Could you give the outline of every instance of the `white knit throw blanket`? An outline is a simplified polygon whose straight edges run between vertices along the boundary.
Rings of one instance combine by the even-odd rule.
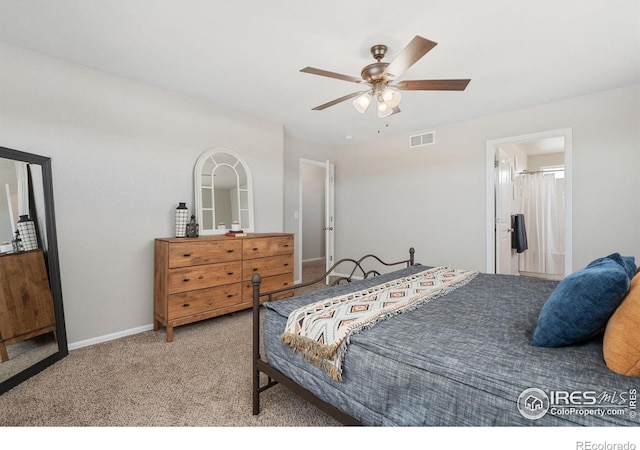
[[[316,302],[293,311],[289,316],[285,330],[281,337],[282,341],[309,361],[324,370],[335,380],[342,381],[342,364],[351,335],[371,327],[377,323],[392,316],[412,310],[467,283],[477,275],[478,271],[460,270],[442,266],[430,269],[369,288]]]

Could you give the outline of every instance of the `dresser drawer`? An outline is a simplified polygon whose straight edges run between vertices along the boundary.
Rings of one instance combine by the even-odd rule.
[[[170,243],[168,253],[168,264],[169,268],[174,268],[215,263],[242,260],[242,242],[230,239],[226,240],[195,241],[188,241],[177,243]]]
[[[243,255],[244,259],[260,258],[293,253],[294,247],[293,235],[286,235],[284,236],[274,236],[266,238],[245,238],[243,241]]]
[[[265,292],[279,289],[289,287],[293,285],[293,273],[285,274],[262,278],[260,286],[260,292]],[[253,284],[249,281],[243,281],[243,302],[252,302],[253,294]],[[293,295],[294,291],[292,290],[274,296],[273,300],[275,300],[291,296]],[[267,301],[266,296],[260,300],[263,301]]]
[[[243,261],[243,280],[251,280],[252,275],[255,273],[259,273],[263,278],[281,274],[293,272],[293,254],[289,254],[283,255],[262,258],[256,258]]]
[[[241,281],[242,277],[242,261],[233,261],[235,262],[203,265],[173,269],[169,269],[167,281],[167,293],[170,294],[192,290],[217,286]]]
[[[168,320],[174,320],[180,318],[209,312],[213,310],[239,304],[241,303],[241,291],[242,287],[241,282],[227,285],[175,294],[168,296]]]

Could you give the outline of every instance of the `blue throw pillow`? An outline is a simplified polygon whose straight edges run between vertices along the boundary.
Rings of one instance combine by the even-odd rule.
[[[632,279],[633,279],[637,271],[637,267],[635,263],[635,258],[632,256],[622,256],[621,258],[623,259],[627,272],[631,280]]]
[[[559,347],[574,344],[590,338],[602,332],[606,326],[607,322],[623,299],[629,288],[630,278],[624,260],[618,256],[599,258],[586,267],[567,276],[558,284],[541,309],[532,342],[533,346],[548,347]]]
[[[611,259],[621,265],[625,270],[630,279],[631,279],[635,276],[637,269],[635,262],[635,258],[632,256],[623,256],[618,253],[614,253],[605,257],[596,259],[590,263],[587,267],[588,267],[605,259]]]

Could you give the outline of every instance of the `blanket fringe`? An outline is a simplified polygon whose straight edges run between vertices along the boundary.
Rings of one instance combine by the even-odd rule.
[[[307,337],[292,333],[282,333],[281,338],[282,342],[286,344],[305,359],[317,367],[328,373],[331,378],[338,381],[342,381],[340,369],[333,364],[329,359],[338,351],[338,345],[326,346],[319,343]]]
[[[286,332],[281,335],[281,339],[283,342],[291,347],[306,353],[311,353],[320,358],[329,358],[334,355],[341,342],[338,342],[332,345],[326,345],[318,342],[308,337],[293,333]]]

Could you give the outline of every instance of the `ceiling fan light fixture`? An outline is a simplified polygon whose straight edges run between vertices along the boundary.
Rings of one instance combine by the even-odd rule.
[[[385,101],[381,99],[379,99],[377,103],[377,117],[382,118],[387,117],[393,113],[393,108],[389,107]]]
[[[372,95],[369,91],[359,96],[353,101],[353,105],[356,110],[361,113],[365,113],[369,107],[372,101]]]
[[[400,104],[402,97],[400,91],[394,88],[390,87],[386,87],[382,93],[382,98],[386,105],[392,109],[396,107]]]
[[[306,67],[300,70],[302,72],[342,80],[361,85],[366,84],[371,88],[369,92],[362,91],[351,93],[311,109],[313,110],[322,110],[351,99],[355,109],[363,115],[375,99],[378,117],[386,117],[400,112],[399,105],[403,96],[399,91],[463,91],[471,80],[467,79],[409,80],[405,80],[393,85],[391,83],[401,78],[406,71],[435,47],[437,43],[416,35],[395,57],[391,62],[382,62],[388,48],[382,44],[371,47],[371,53],[376,62],[366,66],[361,70],[360,77],[355,77],[312,67]]]

